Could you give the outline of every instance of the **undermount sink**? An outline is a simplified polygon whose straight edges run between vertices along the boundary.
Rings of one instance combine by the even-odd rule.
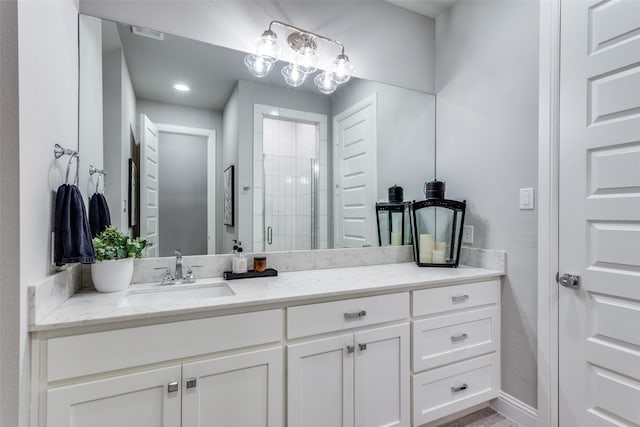
[[[196,282],[196,284],[190,285],[172,285],[158,286],[148,289],[132,291],[123,298],[119,305],[122,306],[136,307],[166,303],[187,302],[211,298],[215,298],[235,295],[235,293],[225,282],[208,282],[200,283]]]

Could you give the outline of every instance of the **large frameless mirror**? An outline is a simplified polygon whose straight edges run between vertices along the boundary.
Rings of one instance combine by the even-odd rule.
[[[240,239],[246,251],[273,251],[378,246],[375,203],[386,200],[388,187],[403,186],[405,200],[422,199],[423,183],[434,178],[435,160],[435,95],[353,77],[330,95],[320,94],[311,79],[295,89],[287,86],[278,69],[262,80],[251,75],[243,62],[246,53],[151,30],[80,15],[80,189],[87,198],[97,191],[105,191],[114,227],[150,241],[147,256],[172,256],[177,247],[185,255],[229,253],[233,239]],[[105,171],[104,185],[88,174],[90,164]]]

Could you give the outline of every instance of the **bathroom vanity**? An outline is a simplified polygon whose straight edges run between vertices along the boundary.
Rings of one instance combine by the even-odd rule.
[[[132,285],[130,290],[115,294],[100,294],[86,290],[76,294],[32,326],[33,384],[32,427],[87,426],[97,427],[182,426],[292,426],[419,426],[497,397],[500,390],[500,282],[503,271],[461,266],[456,269],[419,268],[413,263],[392,264],[287,272],[275,277],[227,282],[234,295],[192,299],[179,297],[132,304],[129,296],[150,291],[150,285]],[[154,292],[189,292],[189,288],[164,290]],[[219,278],[207,286],[226,286]]]

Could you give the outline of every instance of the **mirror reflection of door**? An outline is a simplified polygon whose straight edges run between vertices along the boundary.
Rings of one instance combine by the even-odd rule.
[[[140,227],[140,236],[147,241],[146,257],[154,257],[158,256],[158,246],[159,242],[158,227],[158,131],[154,123],[145,115],[140,115],[141,169],[140,217],[139,221]]]
[[[146,123],[146,129],[154,129],[157,148],[156,152],[147,147],[148,141],[152,140],[150,131],[142,142],[145,152],[153,154],[144,156],[143,176],[141,205],[145,208],[141,210],[142,222],[147,224],[147,233],[142,235],[152,238],[157,256],[173,256],[175,250],[180,249],[183,255],[194,255],[214,252],[213,223],[213,205],[215,198],[213,167],[215,163],[213,158],[215,134],[213,130],[193,128],[161,124],[154,124],[143,113],[140,123]],[[162,239],[158,241],[157,235],[162,235]]]
[[[315,249],[317,245],[317,191],[319,144],[319,132],[317,124],[274,117],[263,117],[263,126],[264,218],[265,242],[265,251],[278,251]]]

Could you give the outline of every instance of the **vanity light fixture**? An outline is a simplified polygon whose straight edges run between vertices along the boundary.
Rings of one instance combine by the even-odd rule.
[[[287,43],[292,52],[294,59],[282,68],[281,72],[287,84],[293,87],[298,87],[305,83],[307,77],[316,72],[321,61],[318,49],[318,41],[340,48],[340,52],[334,61],[321,67],[320,71],[313,80],[319,91],[325,94],[332,94],[339,85],[347,82],[355,70],[344,50],[344,45],[337,41],[279,21],[272,21],[269,26],[257,40],[255,46],[255,53],[246,55],[243,61],[248,69],[255,77],[262,78],[268,75],[277,61],[281,59],[282,48],[278,40],[278,36],[273,29],[274,25],[281,27],[290,32],[287,38]]]
[[[176,91],[183,92],[188,92],[190,91],[190,87],[188,85],[181,83],[177,83],[173,85],[173,87]]]

